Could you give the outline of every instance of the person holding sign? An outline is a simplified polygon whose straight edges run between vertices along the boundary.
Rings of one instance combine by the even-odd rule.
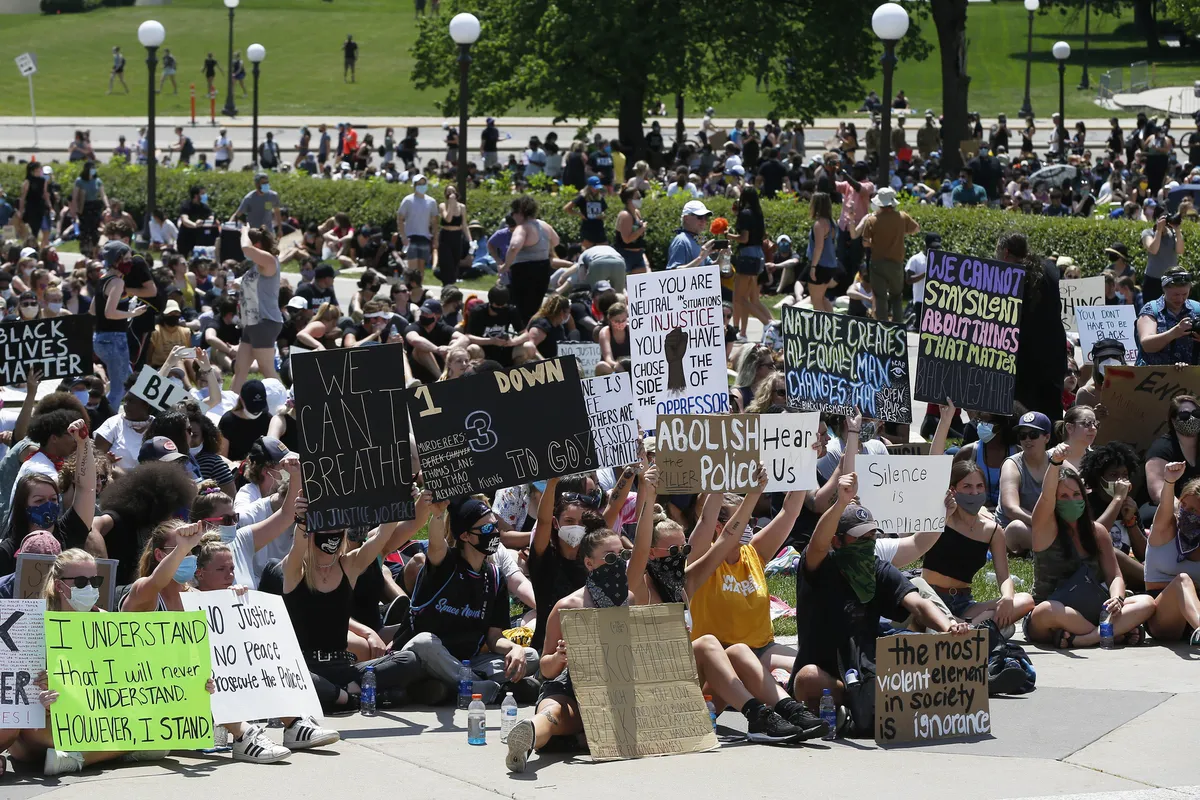
[[[97,319],[93,339],[93,350],[104,366],[109,382],[108,400],[113,407],[119,406],[127,388],[125,384],[132,371],[127,333],[129,321],[145,313],[150,306],[139,304],[131,310],[122,310],[119,306],[125,294],[125,279],[132,267],[132,250],[122,242],[110,239],[101,249],[100,253],[105,269],[96,288],[95,300],[88,309]]]
[[[1069,448],[1065,443],[1055,447],[1049,454],[1050,463],[1033,516],[1034,585],[1032,595],[1037,605],[1024,620],[1025,637],[1032,642],[1047,643],[1059,649],[1094,646],[1100,642],[1099,622],[1107,615],[1119,644],[1135,645],[1144,642],[1145,633],[1141,626],[1155,611],[1154,599],[1144,595],[1125,598],[1125,585],[1116,561],[1109,532],[1094,521],[1087,505],[1084,483],[1076,471],[1062,466]]]
[[[1096,412],[1097,419],[1101,419],[1107,413],[1100,402],[1100,394],[1106,368],[1113,365],[1122,366],[1126,363],[1125,358],[1126,346],[1118,339],[1105,338],[1095,342],[1088,356],[1093,365],[1092,373],[1086,383],[1077,390],[1075,404],[1091,406]]]

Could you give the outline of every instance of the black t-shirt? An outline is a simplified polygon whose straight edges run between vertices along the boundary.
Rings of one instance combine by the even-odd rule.
[[[377,558],[368,566],[358,578],[353,588],[353,598],[351,616],[360,623],[376,631],[382,627],[382,619],[379,608],[383,598],[385,583],[379,558]]]
[[[901,606],[902,599],[917,589],[891,563],[875,559],[876,591],[872,601],[862,604],[831,558],[826,557],[815,572],[810,572],[805,565],[807,547],[801,554],[797,580],[797,615],[798,651],[794,671],[812,663],[832,676],[840,677],[836,655],[853,639],[864,652],[873,654],[880,616],[890,619],[904,619],[909,615]]]
[[[522,319],[513,307],[506,307],[498,310],[496,314],[492,314],[492,307],[488,304],[473,311],[468,319],[467,330],[470,335],[484,338],[511,339],[524,327]],[[503,366],[511,366],[513,348],[493,345],[483,345],[484,357],[496,361]]]
[[[646,146],[651,152],[660,153],[663,148],[664,140],[662,134],[658,132],[652,131],[647,134],[645,140]]]
[[[597,243],[607,242],[604,224],[604,217],[606,209],[606,203],[603,197],[592,197],[581,194],[572,201],[584,218],[581,227],[581,239]]]
[[[737,233],[749,232],[749,237],[744,247],[761,247],[765,234],[765,226],[763,216],[754,213],[750,208],[742,208],[738,215],[737,222]]]
[[[432,374],[417,359],[413,358],[413,348],[408,339],[408,333],[415,333],[437,346],[444,346],[449,345],[453,337],[454,330],[439,319],[429,331],[425,330],[419,322],[408,325],[404,331],[404,343],[406,352],[410,360],[410,364],[414,377],[423,382],[435,381],[440,375]],[[437,357],[439,365],[443,362],[443,358]]]
[[[788,169],[777,159],[771,159],[762,163],[758,170],[763,179],[763,195],[768,198],[773,198],[782,190],[784,178],[788,176]]]
[[[499,139],[499,130],[493,126],[486,126],[481,133],[481,141],[484,152],[496,152]]]
[[[264,412],[254,419],[243,418],[232,411],[226,412],[221,418],[217,427],[228,443],[228,456],[231,460],[240,461],[246,458],[250,446],[261,436],[267,435],[270,421],[270,416]]]
[[[296,295],[304,298],[309,304],[309,308],[313,310],[319,309],[321,305],[327,302],[336,306],[338,303],[333,285],[324,288],[316,287],[315,283],[304,283],[299,286],[296,291]]]
[[[1028,409],[1043,412],[1054,422],[1062,418],[1061,392],[1067,369],[1066,332],[1061,323],[1060,273],[1052,261],[1043,265],[1043,278],[1036,301],[1032,301],[1030,285],[1026,282],[1021,325],[1021,333],[1016,360],[1016,375],[1015,398]]]
[[[356,60],[358,47],[357,43],[352,41],[348,41],[343,45],[344,57],[346,61],[352,61]]]
[[[218,63],[215,58],[206,58],[204,62],[204,74],[210,79],[214,77]]]
[[[540,653],[543,649],[547,621],[554,606],[559,600],[584,586],[588,572],[578,560],[568,560],[559,555],[552,541],[540,558],[531,547],[527,560],[528,573],[534,590],[537,606],[536,625],[530,646]]]
[[[213,212],[211,208],[201,202],[189,200],[180,205],[180,215],[186,215],[193,222],[199,223],[209,219],[213,216]]]
[[[469,659],[478,654],[489,628],[506,629],[509,625],[509,593],[497,567],[486,560],[480,573],[474,571],[456,548],[448,551],[441,564],[434,565],[428,560],[417,578],[411,601],[413,633],[429,632],[439,637],[445,648],[457,659]]]
[[[1184,473],[1174,485],[1175,496],[1178,497],[1182,487],[1195,478],[1200,477],[1200,463],[1194,465],[1187,462],[1175,435],[1168,431],[1154,441],[1147,450],[1145,457],[1146,461],[1156,458],[1163,459],[1168,463],[1175,462],[1181,462],[1186,465]]]
[[[606,185],[612,185],[614,177],[614,164],[611,154],[601,151],[594,151],[588,154],[588,161],[593,171],[599,174]]]
[[[564,325],[552,325],[548,319],[543,317],[532,320],[530,327],[541,331],[546,335],[537,346],[539,354],[548,359],[555,358],[558,354],[557,348],[559,342],[568,338]]]

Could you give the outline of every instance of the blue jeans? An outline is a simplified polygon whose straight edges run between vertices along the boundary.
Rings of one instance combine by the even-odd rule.
[[[118,408],[125,393],[125,382],[132,372],[127,334],[123,332],[95,332],[93,336],[93,349],[105,366],[110,383],[108,399],[113,408]]]

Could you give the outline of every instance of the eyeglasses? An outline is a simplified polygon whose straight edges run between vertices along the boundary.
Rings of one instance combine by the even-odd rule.
[[[489,536],[497,532],[498,529],[496,524],[488,522],[478,528],[473,528],[469,531],[478,535]]]
[[[82,589],[90,584],[94,588],[98,589],[102,586],[105,576],[97,575],[95,576],[76,576],[72,578],[62,578],[62,580],[78,589]]]
[[[1098,422],[1095,420],[1084,420],[1073,424],[1081,427],[1089,429],[1098,429]]]
[[[663,552],[665,550],[668,556],[673,557],[681,555],[685,556],[689,555],[692,550],[691,544],[685,544],[683,545],[673,545],[667,548],[652,548],[653,551]]]
[[[563,501],[569,504],[582,504],[594,509],[599,507],[602,501],[602,497],[601,492],[597,491],[593,493],[588,494],[573,492],[564,492],[561,496]]]
[[[1021,441],[1037,439],[1045,435],[1044,432],[1025,430],[1018,433],[1018,440]]]
[[[612,565],[617,563],[618,559],[626,562],[630,560],[632,555],[632,551],[628,549],[624,549],[618,552],[611,552],[606,553],[603,560],[605,564]]]
[[[204,522],[227,526],[234,525],[237,519],[234,514],[227,514],[222,516],[203,518]]]

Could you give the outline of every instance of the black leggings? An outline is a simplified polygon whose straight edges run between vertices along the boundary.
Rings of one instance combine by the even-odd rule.
[[[551,272],[550,260],[519,262],[512,265],[510,287],[512,300],[523,319],[527,321],[531,320],[540,308],[548,289]]]
[[[406,688],[410,682],[424,675],[414,652],[394,652],[377,659],[362,662],[342,661],[320,662],[309,660],[307,664],[317,695],[324,711],[337,710],[337,700],[341,691],[353,682],[360,685],[367,666],[375,667],[377,691]]]
[[[460,261],[462,257],[462,246],[464,241],[462,231],[449,231],[443,230],[439,236],[438,259],[438,276],[443,286],[456,284]]]

